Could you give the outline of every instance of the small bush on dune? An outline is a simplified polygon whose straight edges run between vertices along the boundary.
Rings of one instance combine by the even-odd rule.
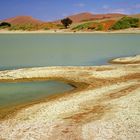
[[[1,29],[11,27],[11,24],[7,22],[2,22],[1,21],[0,26]]]
[[[89,26],[93,23],[88,22],[90,23],[87,23],[81,24],[71,29],[74,30],[78,30],[89,29]]]
[[[116,22],[110,29],[113,30],[125,29],[130,28],[135,28],[139,27],[139,19],[137,18],[127,17],[123,17],[123,18]]]
[[[39,31],[40,30],[47,30],[54,29],[58,29],[60,28],[56,25],[58,24],[52,23],[44,23],[38,26]]]
[[[76,29],[79,30],[86,28],[88,26],[86,24],[83,24],[79,25],[73,28],[74,31]]]
[[[40,29],[40,25],[28,24],[15,24],[17,25],[13,25],[8,29],[11,30],[19,30],[28,31],[39,30]]]
[[[28,31],[43,30],[58,29],[58,26],[56,24],[48,23],[45,23],[41,24],[19,24],[13,25],[8,29],[11,30],[19,30]]]
[[[49,28],[47,27],[45,27],[44,30],[49,30]]]
[[[96,29],[98,31],[102,31],[103,29],[103,25],[101,24],[99,24]]]
[[[24,24],[22,25],[13,25],[8,29],[11,30],[31,30],[32,26],[28,24]]]
[[[103,25],[97,22],[89,22],[87,23],[81,24],[73,28],[72,30],[95,30],[100,31],[104,29]]]
[[[64,25],[60,24],[58,24],[56,25],[58,29],[65,29]]]

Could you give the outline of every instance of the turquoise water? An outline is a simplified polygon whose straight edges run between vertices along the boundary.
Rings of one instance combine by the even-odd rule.
[[[31,82],[7,83],[0,83],[0,108],[7,107],[23,103],[34,101],[40,99],[41,99],[50,95],[52,95],[58,93],[62,93],[66,91],[72,90],[73,88],[73,87],[65,83],[57,81],[46,81],[42,82]]]
[[[83,35],[75,34],[21,34],[2,35],[1,33],[0,38],[0,69],[11,69],[25,67],[49,66],[68,66],[73,65],[71,66],[101,65],[106,63],[110,59],[116,57],[133,55],[140,54],[140,34],[81,34]]]
[[[108,60],[116,57],[133,55],[140,54],[140,35],[138,34],[78,34],[19,34],[0,34],[0,70],[9,69],[13,69],[27,67],[50,66],[90,66],[106,64]],[[58,93],[70,90],[72,87],[64,83],[53,81],[51,82],[39,82],[17,83],[0,83],[0,107],[6,106],[13,105],[25,102],[30,102],[33,100],[37,100],[45,97],[51,94]]]

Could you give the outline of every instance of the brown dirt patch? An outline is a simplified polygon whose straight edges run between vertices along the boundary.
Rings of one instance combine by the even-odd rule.
[[[66,120],[70,120],[75,123],[83,123],[88,122],[92,120],[92,121],[95,120],[99,120],[108,112],[109,112],[110,109],[111,111],[111,107],[99,104],[95,105],[93,105],[91,104],[88,108],[84,108],[84,110],[80,112],[70,116],[64,118],[62,118]],[[79,109],[82,110],[82,108]]]

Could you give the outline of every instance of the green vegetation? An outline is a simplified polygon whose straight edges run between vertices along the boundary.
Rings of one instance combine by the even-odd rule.
[[[122,18],[117,21],[118,20],[112,20],[96,21],[91,21],[80,23],[75,23],[75,25],[73,24],[70,29],[76,32],[77,31],[83,30],[84,31],[100,31],[117,30],[131,28],[135,28],[140,27],[140,20],[139,18],[129,17],[127,16]],[[1,22],[0,25],[0,29],[17,30],[30,31],[43,30],[47,30],[54,29],[52,30],[61,29],[65,29],[72,24],[72,20],[70,18],[66,18],[60,21],[62,22],[58,24],[59,23],[47,22],[49,23],[32,24],[28,23],[24,24],[11,24],[7,22]]]
[[[8,29],[11,30],[21,30],[25,31],[26,30],[31,31],[36,29],[34,25],[30,24],[22,24],[20,25],[13,25]]]
[[[78,30],[89,29],[89,26],[93,23],[90,22],[86,22],[88,23],[81,24],[71,29],[74,30]]]
[[[47,27],[45,27],[44,30],[49,30],[49,28]]]
[[[131,28],[135,28],[140,27],[140,19],[131,17],[124,17],[119,20],[117,21],[110,20],[110,21],[105,20],[107,21],[91,22],[89,22],[83,23],[74,27],[74,28],[71,29],[74,30],[86,30],[84,31],[89,30],[101,31],[114,30],[124,29]]]
[[[98,31],[102,31],[103,29],[103,25],[101,24],[99,24],[96,29]]]
[[[66,19],[62,19],[61,22],[64,26],[65,28],[69,28],[67,27],[69,26],[72,24],[72,20],[69,18],[64,18]]]
[[[130,28],[135,28],[139,27],[139,19],[137,18],[127,17],[123,17],[123,18],[116,22],[110,29],[113,30],[125,29]]]
[[[55,25],[59,28],[57,29],[65,29],[64,25],[60,24]]]
[[[97,22],[86,22],[88,23],[84,23],[77,26],[71,29],[74,30],[96,30],[100,31],[98,30],[103,30],[103,25]]]
[[[0,24],[0,28],[4,28],[11,27],[11,24],[7,22],[3,22],[1,23]]]
[[[89,22],[95,20],[92,18],[90,19],[81,20],[80,22]]]
[[[42,30],[49,30],[50,29],[49,25],[41,24],[16,24],[18,25],[13,25],[8,29],[11,30],[18,30],[29,31]]]
[[[15,30],[30,31],[43,30],[58,29],[64,29],[64,26],[59,24],[60,25],[51,23],[36,24],[12,24],[12,25],[8,23],[1,23],[0,25],[0,29],[7,28],[9,30]]]

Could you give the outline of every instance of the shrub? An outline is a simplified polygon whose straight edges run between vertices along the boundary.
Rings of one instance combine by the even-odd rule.
[[[99,24],[96,29],[98,31],[104,30],[103,29],[103,25],[101,24]]]
[[[57,25],[56,24],[48,23],[44,23],[42,24],[19,24],[13,25],[8,29],[11,30],[22,30],[26,31],[27,29],[27,31],[42,30],[57,29],[58,29]],[[61,26],[63,26],[62,24]]]
[[[49,28],[47,27],[45,27],[44,30],[49,30]]]
[[[64,25],[60,24],[55,25],[59,28],[57,29],[64,29],[65,28]]]
[[[34,25],[30,24],[23,24],[19,25],[13,25],[8,29],[11,30],[21,30],[25,31],[25,30],[29,31],[36,30],[38,28]]]
[[[0,28],[4,28],[11,27],[11,24],[7,22],[3,22],[1,23],[0,24]]]
[[[74,30],[78,30],[89,29],[89,26],[93,23],[88,22],[90,23],[87,23],[81,24],[71,29]]]
[[[87,24],[82,24],[77,26],[73,28],[71,29],[73,30],[78,30],[85,29],[87,26]]]
[[[87,23],[81,24],[73,28],[72,30],[99,30],[97,31],[102,30],[104,29],[103,25],[97,22],[89,22]]]
[[[137,18],[127,17],[123,17],[123,18],[116,22],[110,29],[115,30],[123,29],[132,28],[130,27],[135,28],[139,27],[139,19]]]

